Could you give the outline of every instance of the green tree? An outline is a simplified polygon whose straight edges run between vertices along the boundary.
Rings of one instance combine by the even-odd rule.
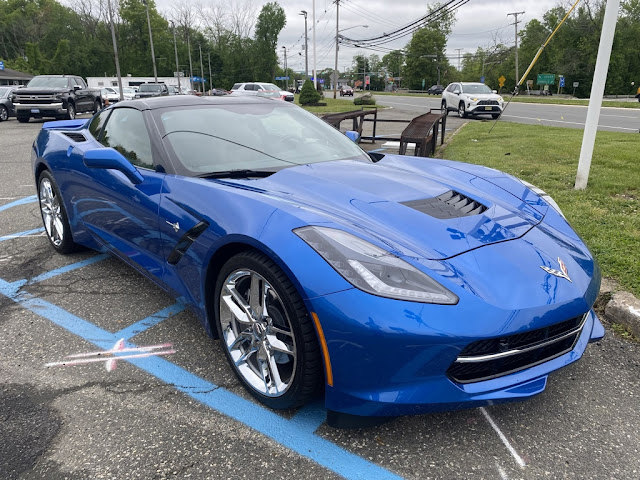
[[[322,96],[314,87],[312,80],[307,79],[304,83],[301,90],[299,101],[301,105],[309,105],[317,103],[322,97]]]
[[[286,16],[284,11],[280,5],[276,2],[271,2],[264,5],[258,17],[255,29],[254,42],[254,54],[255,76],[257,80],[261,80],[274,81],[276,68],[278,64],[278,58],[276,52],[278,36],[286,23]]]

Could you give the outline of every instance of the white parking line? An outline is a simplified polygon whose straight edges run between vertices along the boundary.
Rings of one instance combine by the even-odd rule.
[[[504,469],[497,463],[496,462],[496,467],[500,476],[501,480],[509,480],[509,478]]]
[[[519,455],[511,444],[484,407],[480,407],[480,410],[484,416],[487,421],[498,435],[500,439],[515,460],[522,469],[526,466],[526,462]]]

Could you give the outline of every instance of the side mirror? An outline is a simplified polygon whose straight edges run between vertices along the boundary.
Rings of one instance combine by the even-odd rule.
[[[493,94],[497,94],[497,90],[492,90],[492,92]]]
[[[355,143],[359,143],[360,137],[359,133],[356,131],[351,130],[345,132],[345,136]]]
[[[84,165],[89,168],[112,169],[120,171],[134,184],[138,184],[142,183],[144,179],[135,167],[121,154],[113,148],[98,148],[86,151],[83,158]]]
[[[454,94],[459,95],[460,95],[461,91],[460,90],[456,90],[455,89]]]
[[[74,85],[73,88],[74,91],[77,91],[81,89],[82,87],[79,85]]]

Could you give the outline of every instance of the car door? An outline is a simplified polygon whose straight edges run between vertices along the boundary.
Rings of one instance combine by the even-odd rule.
[[[99,134],[99,142],[106,147],[114,148],[135,166],[143,178],[142,183],[134,184],[121,172],[116,170],[95,168],[89,170],[90,177],[82,185],[77,187],[76,208],[85,225],[102,244],[126,261],[159,278],[162,276],[163,262],[162,246],[158,229],[158,213],[164,175],[162,168],[155,169],[158,165],[154,160],[154,154],[150,135],[142,112],[132,108],[114,108]]]

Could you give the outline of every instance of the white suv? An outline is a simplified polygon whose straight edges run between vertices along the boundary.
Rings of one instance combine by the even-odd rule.
[[[486,85],[481,83],[456,82],[448,85],[442,94],[442,110],[446,113],[451,110],[457,111],[460,117],[466,117],[469,115],[476,115],[489,114],[494,118],[498,118],[504,109],[504,99],[493,90]]]
[[[238,83],[234,84],[231,90],[231,95],[257,95],[271,97],[278,97],[283,100],[293,102],[295,97],[292,93],[282,90],[277,86],[271,83],[251,82],[247,83]],[[273,92],[279,92],[276,96]]]

